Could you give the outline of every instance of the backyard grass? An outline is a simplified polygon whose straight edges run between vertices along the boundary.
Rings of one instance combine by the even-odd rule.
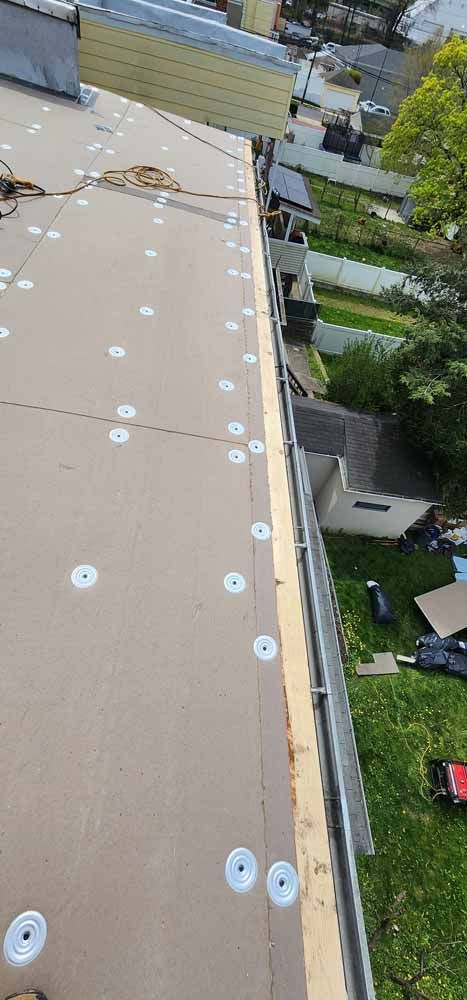
[[[319,317],[322,321],[346,327],[368,330],[370,329],[375,333],[384,334],[388,336],[400,337],[404,337],[405,324],[394,320],[380,319],[370,315],[366,315],[361,313],[357,314],[348,309],[326,305],[322,305],[319,312]]]
[[[450,559],[419,551],[407,558],[396,549],[348,535],[326,536],[325,540],[350,651],[350,661],[345,670],[376,853],[375,857],[357,859],[367,932],[369,938],[391,910],[391,904],[401,892],[407,893],[400,914],[389,921],[389,926],[371,954],[377,1000],[416,1000],[417,996],[435,1000],[465,1000],[467,977],[467,810],[456,810],[429,799],[425,765],[433,756],[467,758],[467,685],[461,680],[401,667],[400,675],[359,679],[354,672],[355,663],[375,652],[387,650],[408,655],[415,649],[415,637],[430,629],[414,604],[414,596],[453,581]],[[378,626],[372,623],[366,580],[377,579],[388,593],[399,620],[392,626]],[[391,973],[406,979],[420,971],[420,953],[424,953],[424,976],[413,991],[405,992],[388,978]]]
[[[344,240],[339,240],[313,232],[308,238],[309,248],[318,252],[340,257],[346,257],[351,260],[386,268],[405,273],[406,268],[413,272],[413,261],[402,259],[379,250]]]
[[[330,323],[334,323],[353,328],[370,329],[374,332],[394,336],[403,337],[406,324],[413,322],[412,318],[400,319],[388,306],[379,304],[377,300],[365,295],[355,295],[315,285],[314,289],[316,298],[320,306],[320,319]]]

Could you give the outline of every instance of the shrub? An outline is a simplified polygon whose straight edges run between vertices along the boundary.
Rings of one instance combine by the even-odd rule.
[[[327,399],[348,407],[376,412],[393,411],[395,402],[394,354],[372,337],[366,340],[350,343],[345,349],[338,364],[334,365],[329,375],[329,381],[327,385]]]

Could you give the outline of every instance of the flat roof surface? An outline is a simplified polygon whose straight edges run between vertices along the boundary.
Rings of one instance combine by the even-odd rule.
[[[264,356],[274,376],[271,348],[260,346],[259,328],[270,323],[258,291],[262,265],[259,238],[250,150],[234,137],[100,92],[93,110],[7,84],[2,86],[1,154],[15,173],[59,193],[105,169],[160,164],[188,190],[226,195],[219,199],[143,190],[133,187],[90,187],[78,193],[21,202],[17,213],[2,221],[0,239],[0,355],[2,586],[0,646],[3,666],[0,767],[2,794],[2,891],[0,901],[0,941],[16,915],[39,910],[49,925],[45,946],[33,963],[21,968],[0,958],[3,993],[40,987],[50,1000],[136,1000],[155,995],[166,1000],[304,1000],[311,980],[325,1000],[344,1000],[342,971],[317,756],[308,810],[300,828],[303,847],[297,862],[293,813],[314,745],[313,725],[295,750],[284,695],[283,650],[288,628],[279,625],[271,524],[270,468],[264,426]],[[275,862],[287,862],[304,873],[301,899],[285,909],[270,902],[266,874]],[[258,864],[258,881],[248,893],[233,892],[225,878],[226,859],[236,847],[252,850]],[[84,564],[84,582],[98,574],[93,586],[75,587],[70,574]],[[297,691],[304,719],[308,699]],[[314,945],[305,960],[304,937]]]

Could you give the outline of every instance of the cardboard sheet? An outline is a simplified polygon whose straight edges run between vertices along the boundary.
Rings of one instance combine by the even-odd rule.
[[[414,598],[416,602],[434,630],[440,637],[444,638],[467,627],[467,582],[456,582]]]

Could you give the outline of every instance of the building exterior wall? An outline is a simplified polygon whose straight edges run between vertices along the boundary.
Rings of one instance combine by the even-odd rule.
[[[396,538],[428,510],[432,505],[427,502],[388,497],[380,494],[370,494],[344,489],[339,465],[336,463],[335,468],[324,484],[315,500],[318,518],[321,528],[333,531],[341,531],[352,534]],[[372,503],[386,505],[391,509],[385,512],[354,508],[357,502]]]
[[[344,109],[352,112],[356,112],[358,108],[358,102],[360,94],[359,91],[351,90],[341,87],[325,81],[320,98],[320,105],[323,110],[326,109],[339,110]]]
[[[327,482],[338,467],[338,462],[335,457],[305,453],[309,477],[312,493],[315,499],[318,497]]]
[[[83,82],[116,92],[123,96],[205,123],[275,137],[284,135],[294,79],[293,75],[224,56],[217,52],[167,40],[147,32],[109,26],[87,18],[83,10],[81,20],[81,37],[79,51],[80,75]]]
[[[268,38],[275,26],[278,4],[273,0],[245,0],[242,22],[242,27],[246,30],[267,36]]]

